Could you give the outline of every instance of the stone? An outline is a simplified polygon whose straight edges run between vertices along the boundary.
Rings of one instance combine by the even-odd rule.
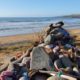
[[[50,68],[51,68],[49,64],[50,64],[50,59],[48,55],[44,50],[43,47],[38,47],[34,48],[31,54],[31,60],[30,65],[30,69],[41,69],[46,68],[44,69],[50,70]]]

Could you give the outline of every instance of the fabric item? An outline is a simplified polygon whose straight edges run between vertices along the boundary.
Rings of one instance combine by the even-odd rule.
[[[57,77],[59,77],[60,78],[63,73],[62,71],[61,71],[57,73]]]
[[[75,71],[69,70],[68,73],[69,74],[73,76],[79,80],[80,80],[80,73]]]
[[[62,32],[65,37],[69,36],[69,34],[65,29],[61,28],[59,29],[61,33]]]
[[[53,52],[49,54],[50,58],[52,60],[53,64],[55,60],[59,59],[59,55],[56,53],[54,54]]]
[[[61,67],[62,69],[63,67],[63,66],[60,61],[59,59],[55,61],[54,64],[56,70],[59,71]]]
[[[25,72],[21,75],[23,76],[18,80],[29,80],[28,74]]]
[[[13,80],[12,77],[13,79],[12,75],[13,77],[13,72],[9,71],[3,71],[0,76],[0,80]]]
[[[14,80],[10,77],[7,77],[7,76],[3,78],[1,75],[0,80]]]
[[[59,39],[64,40],[63,42],[67,42],[68,41],[69,43],[70,38],[69,34],[65,29],[61,28],[56,28],[50,32],[52,33],[50,34],[55,34],[56,38]],[[65,39],[63,39],[63,38],[64,38]]]
[[[63,56],[61,57],[59,58],[61,59],[56,60],[54,63],[56,69],[59,70],[61,68],[71,68],[72,69],[73,64],[72,63],[69,59],[68,57]]]
[[[72,49],[74,47],[72,45],[68,44],[64,45],[64,48],[67,49]]]
[[[64,56],[60,58],[60,60],[63,66],[63,68],[67,68],[68,67],[72,68],[73,64],[69,58],[65,56]]]
[[[19,69],[15,74],[17,77],[18,80],[21,76],[22,77],[26,78],[27,77],[28,79],[28,73],[26,67],[22,66],[23,67],[19,67]]]
[[[44,43],[47,44],[53,44],[57,41],[61,41],[61,42],[63,45],[69,42],[70,41],[69,34],[65,29],[61,28],[56,28],[52,30],[48,36],[44,39]]]
[[[55,46],[53,49],[54,54],[55,53],[59,50],[59,46]]]
[[[10,76],[14,73],[10,71],[4,71],[0,74],[3,76],[5,75],[6,76]]]
[[[29,78],[27,74],[25,73],[23,73],[22,77],[18,80],[29,80]]]

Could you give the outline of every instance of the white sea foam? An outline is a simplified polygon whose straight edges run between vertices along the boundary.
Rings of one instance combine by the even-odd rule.
[[[21,34],[32,33],[40,31],[42,28],[47,26],[52,23],[54,23],[58,21],[64,21],[65,25],[64,28],[69,29],[76,28],[80,28],[79,25],[80,27],[80,19],[78,18],[79,19],[75,18],[57,18],[51,17],[37,18],[33,17],[35,18],[0,18],[0,36],[7,36]]]

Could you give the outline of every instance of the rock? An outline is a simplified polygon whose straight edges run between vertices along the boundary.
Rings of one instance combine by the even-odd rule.
[[[37,47],[33,49],[31,56],[30,69],[41,69],[46,68],[44,69],[50,70],[50,68],[51,68],[49,64],[50,64],[50,60],[48,54],[46,54],[46,53],[42,47]]]

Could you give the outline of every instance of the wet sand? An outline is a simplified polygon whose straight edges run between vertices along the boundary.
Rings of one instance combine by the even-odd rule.
[[[28,40],[29,42],[29,40],[32,41],[30,40],[34,41],[38,39],[38,35],[36,33],[34,34],[26,34],[18,35],[10,36],[0,37],[0,44],[3,44],[15,42],[24,41]]]

